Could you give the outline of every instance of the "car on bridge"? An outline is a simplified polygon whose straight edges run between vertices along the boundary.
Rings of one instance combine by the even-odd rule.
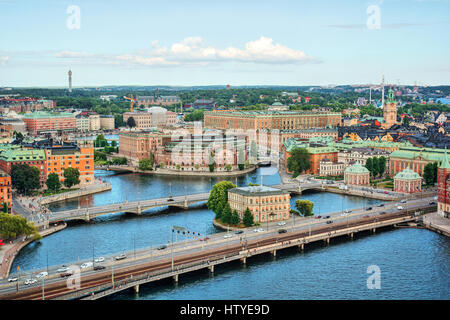
[[[174,201],[174,199],[172,198],[167,199],[168,202]]]
[[[322,218],[322,216],[318,215],[320,216],[317,216],[314,218],[318,219]]]
[[[286,233],[287,233],[287,230],[285,229],[279,229],[278,232],[279,234]]]
[[[279,221],[278,226],[282,226],[286,225],[286,222],[282,222],[284,221],[280,222]]]
[[[80,268],[83,269],[87,268],[92,266],[94,264],[91,262],[88,262],[81,264]]]
[[[383,211],[378,214],[382,215],[388,213],[385,211]]]
[[[8,282],[14,282],[18,280],[18,278],[16,277],[12,277],[8,279]]]
[[[162,245],[158,247],[157,246],[157,250],[162,250],[167,248],[167,246],[166,245]]]
[[[95,267],[94,265],[94,270],[96,270],[96,271],[105,269],[106,267],[102,265],[96,265]]]
[[[431,201],[430,200],[429,205],[434,205],[437,203],[433,201]]]
[[[48,272],[44,271],[42,272],[40,272],[37,276],[36,274],[36,278],[39,278],[37,279],[48,276]]]
[[[232,234],[227,234],[223,237],[226,238],[231,238],[232,236]]]
[[[206,241],[210,239],[209,237],[205,237],[198,240],[202,241]]]
[[[369,211],[373,209],[372,207],[368,207],[367,209],[366,207],[366,211]]]
[[[66,277],[71,276],[75,273],[74,272],[73,270],[69,270],[69,271],[61,273],[60,276],[61,277]]]
[[[324,216],[323,219],[327,219],[331,217],[328,215],[326,216]]]
[[[333,222],[333,220],[327,220],[326,223],[328,224],[332,224]]]
[[[407,203],[407,201],[408,200],[404,199],[399,202],[403,203]]]
[[[63,265],[61,268],[57,269],[57,272],[61,273],[62,272],[66,272],[70,269],[69,268]]]
[[[104,262],[105,260],[105,258],[104,257],[101,257],[97,258],[93,261],[99,263],[100,262]]]
[[[398,210],[402,210],[405,208],[402,206],[398,206],[397,208]]]
[[[122,254],[113,258],[116,260],[122,260],[127,258],[128,257],[124,254]]]
[[[234,232],[236,233],[234,234],[241,234],[245,232],[242,230],[238,230]]]
[[[376,206],[380,207],[383,207],[384,205],[384,203],[381,203]]]
[[[25,285],[30,285],[36,283],[37,283],[37,279],[26,279],[24,282]]]

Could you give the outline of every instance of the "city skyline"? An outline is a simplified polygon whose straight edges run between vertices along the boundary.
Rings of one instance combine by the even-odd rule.
[[[446,33],[450,22],[445,14],[450,8],[450,1],[420,1],[408,0],[368,2],[346,1],[337,4],[327,0],[319,4],[287,0],[274,3],[270,1],[223,2],[197,1],[190,3],[175,1],[165,3],[133,1],[111,5],[104,1],[44,1],[45,5],[20,1],[1,0],[0,5],[0,33],[3,40],[0,46],[0,86],[25,87],[68,87],[67,74],[69,68],[73,73],[73,87],[124,85],[150,86],[155,85],[184,86],[225,85],[283,85],[287,86],[380,83],[383,73],[388,83],[407,85],[450,85],[448,56],[449,48]]]

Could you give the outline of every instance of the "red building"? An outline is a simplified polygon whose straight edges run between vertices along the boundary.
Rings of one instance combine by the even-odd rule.
[[[444,158],[438,169],[437,175],[438,189],[438,214],[444,217],[448,218],[450,210],[450,165],[448,160],[447,151],[446,149],[444,156]]]

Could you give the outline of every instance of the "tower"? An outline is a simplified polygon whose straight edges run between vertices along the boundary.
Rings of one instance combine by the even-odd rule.
[[[442,162],[440,166],[438,167],[437,172],[438,194],[438,214],[444,217],[448,217],[448,213],[450,212],[450,198],[449,194],[450,190],[450,165],[447,154],[447,149],[445,149],[444,157]]]
[[[386,105],[383,105],[383,109],[384,125],[385,128],[389,128],[393,125],[397,123],[397,107],[396,103],[394,99],[394,93],[391,87],[388,92],[388,97]]]
[[[384,108],[384,76],[383,74],[381,86],[382,88],[382,103],[381,107]]]
[[[70,69],[68,73],[69,79],[69,91],[71,94],[72,90],[72,72]]]

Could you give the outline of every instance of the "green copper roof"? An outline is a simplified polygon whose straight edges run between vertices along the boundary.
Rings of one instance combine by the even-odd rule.
[[[24,115],[23,118],[28,119],[51,118],[60,118],[75,117],[74,113],[66,112],[55,113],[40,111],[36,111],[38,112],[35,112],[27,114]]]
[[[421,176],[417,173],[412,170],[408,167],[407,168],[400,172],[395,175],[394,179],[413,180],[421,179]]]
[[[345,173],[358,173],[360,174],[365,173],[369,173],[369,170],[361,165],[362,164],[356,163],[358,164],[355,164],[346,168],[345,171]]]
[[[19,146],[3,145],[0,148],[0,159],[7,162],[34,161],[45,160],[46,158],[44,150],[38,149],[24,149]]]
[[[450,165],[448,159],[447,153],[447,149],[445,147],[444,157],[442,162],[440,166],[440,168],[446,169],[450,169]]]

